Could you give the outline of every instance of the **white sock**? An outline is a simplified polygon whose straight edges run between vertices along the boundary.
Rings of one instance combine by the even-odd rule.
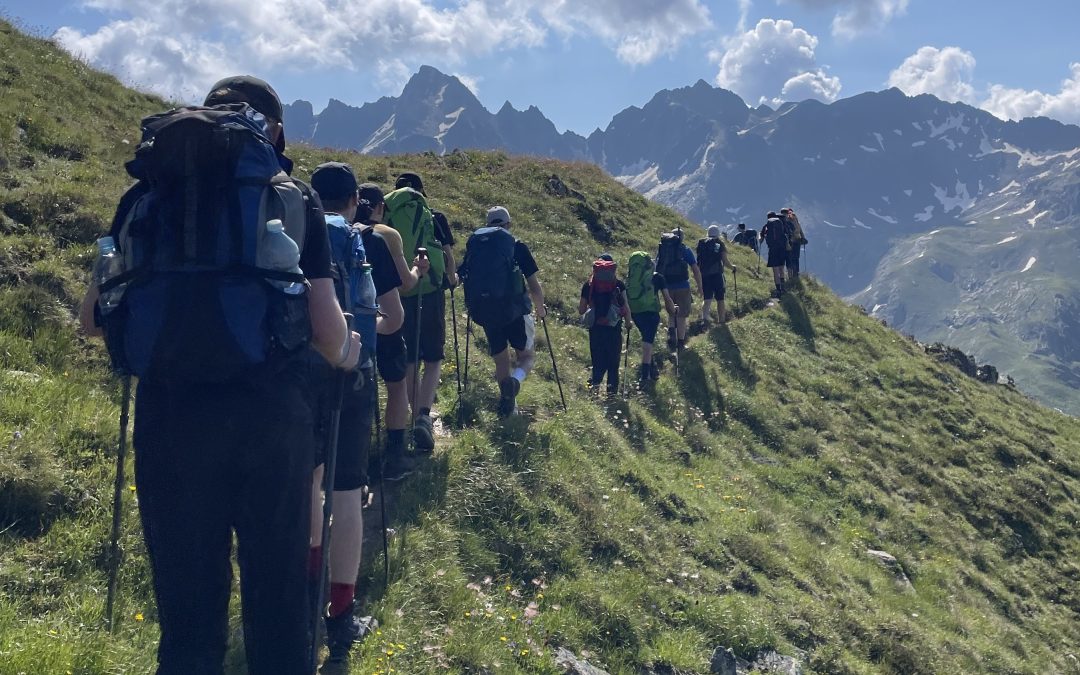
[[[512,377],[516,379],[520,382],[518,383],[523,383],[527,376],[527,371],[522,368],[518,367],[513,370]]]
[[[703,321],[709,321],[711,309],[712,301],[713,300],[707,299],[703,301],[703,313],[702,315]]]

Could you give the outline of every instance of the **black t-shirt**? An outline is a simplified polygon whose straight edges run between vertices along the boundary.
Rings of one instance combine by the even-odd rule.
[[[432,210],[432,216],[434,227],[434,235],[436,240],[443,246],[448,246],[453,247],[456,242],[446,216],[441,212]]]
[[[537,273],[539,269],[537,264],[527,245],[520,241],[516,242],[514,254],[516,264],[526,279]]]
[[[652,277],[652,283],[655,291],[658,292],[663,290],[667,288],[667,284],[665,279],[663,275],[659,273],[654,273]]]
[[[381,296],[394,289],[402,286],[402,282],[387,244],[381,234],[375,232],[373,227],[365,227],[362,232],[362,238],[368,263],[372,265],[372,278],[377,296]]]

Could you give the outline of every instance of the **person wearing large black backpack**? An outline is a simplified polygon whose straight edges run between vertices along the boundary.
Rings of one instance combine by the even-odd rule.
[[[790,248],[786,262],[787,278],[792,281],[797,280],[800,274],[800,265],[801,251],[808,242],[799,220],[793,209],[789,208],[781,208],[780,215],[788,226],[790,241]]]
[[[725,303],[725,292],[724,269],[728,268],[735,272],[737,268],[729,262],[725,243],[720,234],[720,226],[713,224],[707,230],[708,238],[699,240],[696,251],[698,263],[701,273],[703,291],[702,324],[707,327],[710,321],[711,306],[713,299],[717,301],[718,322],[727,323],[727,313]]]
[[[323,448],[325,455],[334,454],[335,464],[333,494],[325,504],[333,514],[327,542],[322,539],[325,521],[320,504],[324,488],[324,461],[318,461],[312,485],[312,536],[309,571],[314,581],[325,576],[329,584],[329,602],[323,614],[330,662],[345,662],[353,645],[378,625],[371,617],[356,616],[355,585],[362,554],[363,509],[369,497],[368,465],[372,441],[372,428],[378,396],[374,362],[379,334],[389,335],[400,329],[405,315],[397,290],[403,285],[386,241],[371,225],[353,226],[359,199],[357,181],[350,165],[329,161],[315,168],[310,183],[322,199],[330,242],[335,285],[340,305],[354,316],[354,325],[361,334],[363,349],[359,367],[347,375],[341,407],[337,448]],[[326,376],[322,390],[330,397],[333,378]]]
[[[485,226],[475,231],[467,241],[465,257],[458,271],[464,285],[465,302],[471,320],[484,328],[491,355],[495,363],[495,377],[500,389],[500,397],[497,410],[500,417],[512,416],[516,411],[516,398],[523,383],[535,362],[535,320],[544,320],[546,313],[543,290],[538,277],[539,269],[527,245],[510,234],[511,221],[508,210],[500,205],[488,209]],[[515,349],[517,366],[512,369],[509,350]]]
[[[760,231],[760,239],[766,243],[769,249],[767,266],[772,269],[775,287],[774,294],[776,298],[782,297],[784,291],[785,269],[789,252],[792,244],[791,239],[791,227],[785,219],[770,211],[767,215],[767,221]]]
[[[221,673],[227,644],[233,532],[238,541],[247,671],[253,674],[309,674],[311,646],[307,569],[314,435],[305,356],[308,343],[339,370],[353,370],[361,355],[360,335],[349,331],[333,287],[326,226],[318,196],[288,173],[280,99],[268,84],[254,77],[231,77],[215,84],[202,107],[177,109],[144,119],[142,140],[127,171],[139,181],[122,197],[113,221],[108,249],[120,255],[123,271],[89,288],[79,317],[87,333],[104,335],[116,371],[138,378],[134,436],[137,496],[151,567],[161,638],[158,650],[158,673]]]
[[[683,234],[680,228],[662,235],[656,259],[656,271],[664,277],[671,296],[678,308],[675,332],[669,329],[669,346],[673,349],[681,349],[685,343],[687,332],[687,323],[692,311],[692,295],[690,289],[690,278],[692,273],[699,295],[703,295],[701,272],[693,252],[683,242]]]

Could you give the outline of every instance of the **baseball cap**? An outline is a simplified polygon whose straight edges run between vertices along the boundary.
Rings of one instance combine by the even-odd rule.
[[[715,238],[720,236],[721,228],[715,224],[711,225],[707,228],[707,236],[711,238]]]
[[[327,162],[317,166],[311,176],[311,185],[323,200],[340,200],[345,199],[357,192],[357,182],[352,169],[349,165],[338,162]]]
[[[507,209],[502,206],[492,206],[487,212],[486,222],[488,226],[503,226],[511,222],[510,216]]]
[[[612,262],[614,261],[612,256],[610,253],[604,252],[605,253],[601,253],[598,257],[598,260],[610,261]]]
[[[384,195],[381,189],[375,183],[363,183],[358,188],[359,200],[361,204],[365,204],[369,206],[374,207],[384,203]]]
[[[283,108],[276,91],[265,81],[256,77],[244,75],[228,77],[220,80],[212,86],[203,104],[209,106],[231,103],[247,103],[260,113],[277,121],[283,121]]]
[[[424,194],[424,190],[422,180],[418,174],[410,172],[406,172],[399,175],[395,183],[395,189],[407,187],[411,188],[423,194]]]

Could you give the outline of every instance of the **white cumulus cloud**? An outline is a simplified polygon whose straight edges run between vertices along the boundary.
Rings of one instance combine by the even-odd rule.
[[[930,94],[947,101],[954,102],[958,101],[971,102],[975,99],[975,88],[972,84],[976,61],[972,53],[956,47],[945,47],[941,49],[931,46],[923,46],[914,54],[910,56],[897,68],[891,72],[888,81],[889,87],[897,87],[909,95]]]
[[[980,106],[1001,118],[1017,120],[1033,116],[1047,116],[1067,123],[1080,124],[1080,63],[1073,62],[1070,66],[1071,76],[1062,81],[1061,91],[1056,94],[1049,94],[1036,90],[1028,90],[997,85],[991,86],[988,98]]]
[[[850,39],[868,32],[880,30],[896,17],[905,14],[909,0],[785,0],[813,9],[835,9],[836,13],[832,22],[832,32],[834,36]]]
[[[462,65],[471,57],[544,45],[552,34],[594,36],[610,47],[623,62],[634,65],[647,63],[677,48],[685,38],[712,25],[704,0],[670,0],[654,3],[629,0],[460,0],[451,4],[440,0],[265,0],[85,0],[84,7],[113,18],[97,30],[85,32],[64,26],[54,36],[59,44],[96,65],[162,95],[192,101],[222,74],[317,68],[375,72],[377,82],[388,90],[399,86],[422,63],[435,61],[446,66]]]
[[[750,104],[757,105],[764,103],[776,105],[785,100],[797,101],[811,98],[831,103],[839,96],[841,85],[839,78],[828,74],[817,62],[815,52],[819,39],[788,20],[761,19],[754,28],[725,41],[724,48],[709,55],[720,67],[715,81],[720,86],[734,91]]]

